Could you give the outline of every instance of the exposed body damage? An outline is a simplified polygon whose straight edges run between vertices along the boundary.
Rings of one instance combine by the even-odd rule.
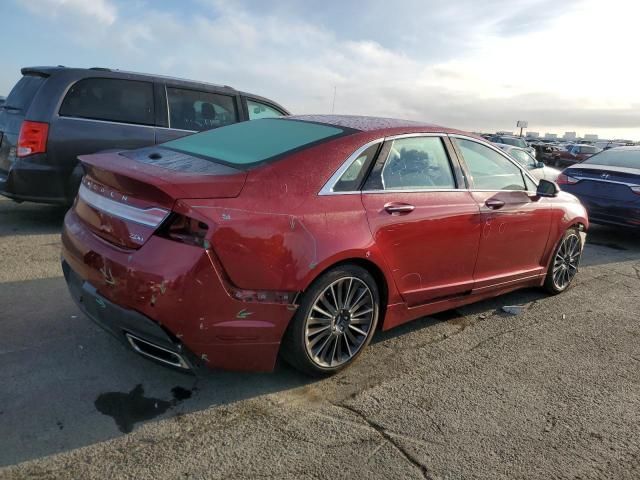
[[[419,206],[412,216],[390,216],[386,208],[387,199],[377,191],[319,196],[322,187],[347,158],[365,144],[392,135],[419,133],[456,134],[455,130],[409,124],[402,126],[395,124],[385,130],[362,130],[293,152],[275,161],[253,168],[216,168],[204,174],[176,168],[135,161],[136,155],[102,154],[82,158],[87,173],[82,183],[86,186],[65,218],[62,256],[73,297],[89,315],[118,336],[118,332],[155,336],[163,348],[185,350],[197,360],[211,367],[238,370],[269,371],[274,367],[283,337],[304,295],[324,273],[342,264],[356,265],[367,270],[379,285],[381,308],[379,328],[388,329],[413,319],[527,286],[541,286],[554,251],[564,232],[573,225],[589,226],[584,211],[571,195],[538,200],[525,192],[491,194],[464,189],[430,194],[429,204],[419,205],[424,193],[400,192],[399,200]],[[102,319],[99,312],[117,307],[150,320],[144,332],[135,332],[135,319],[118,324],[118,315]],[[495,196],[517,206],[497,213],[482,208],[484,201]],[[501,264],[482,263],[503,248],[510,252]],[[94,311],[88,308],[85,299],[106,304]],[[518,254],[514,241],[525,242],[526,255]],[[530,205],[531,213],[525,220],[521,205]],[[185,241],[185,224],[191,236]]]

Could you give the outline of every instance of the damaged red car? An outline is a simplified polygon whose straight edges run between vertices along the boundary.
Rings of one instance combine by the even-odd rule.
[[[577,271],[588,225],[587,213],[578,200],[549,181],[535,179],[516,162],[484,140],[463,132],[427,124],[380,118],[337,116],[295,116],[286,118],[256,120],[215,129],[143,149],[81,156],[85,174],[74,206],[66,215],[62,243],[62,267],[73,299],[88,316],[140,354],[178,369],[203,367],[259,371],[272,370],[279,355],[304,372],[316,375],[333,373],[353,363],[378,329],[388,329],[414,319],[525,287],[544,287],[554,294],[567,290]]]

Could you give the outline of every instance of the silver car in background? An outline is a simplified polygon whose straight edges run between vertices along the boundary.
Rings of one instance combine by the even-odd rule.
[[[561,172],[560,170],[547,166],[544,163],[537,160],[526,149],[504,144],[494,144],[507,153],[519,163],[526,168],[538,179],[543,179],[555,182]]]

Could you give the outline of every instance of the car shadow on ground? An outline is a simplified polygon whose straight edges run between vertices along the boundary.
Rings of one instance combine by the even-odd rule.
[[[587,242],[585,248],[589,255],[584,255],[581,265],[585,267],[640,260],[640,229],[633,229],[618,227],[599,225],[590,225],[587,237]]]
[[[64,206],[36,204],[27,202],[18,204],[10,200],[0,197],[0,237],[5,236],[25,235],[54,234],[61,232],[65,214],[68,208]]]

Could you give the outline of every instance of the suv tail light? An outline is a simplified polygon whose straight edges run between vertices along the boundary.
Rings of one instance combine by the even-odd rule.
[[[558,177],[556,181],[557,185],[571,185],[575,184],[579,182],[579,180],[573,177],[567,175],[563,173],[561,173]]]
[[[46,148],[47,144],[49,123],[27,121],[23,121],[21,127],[18,140],[17,151],[17,157],[24,157],[39,153],[46,153]]]
[[[159,236],[183,243],[205,248],[209,248],[209,243],[205,238],[209,228],[204,222],[180,214],[172,213],[158,233]]]

